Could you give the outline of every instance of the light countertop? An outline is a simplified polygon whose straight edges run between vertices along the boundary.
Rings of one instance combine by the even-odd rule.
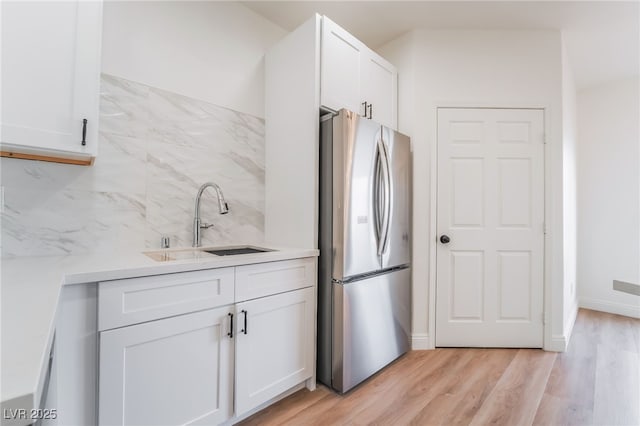
[[[12,400],[23,409],[25,404],[38,408],[40,394],[41,377],[45,369],[55,328],[56,311],[62,286],[136,277],[250,264],[317,256],[319,250],[286,248],[265,244],[262,246],[276,249],[268,252],[230,256],[218,256],[206,254],[194,255],[187,250],[167,250],[175,260],[157,261],[140,252],[42,257],[21,257],[1,260],[1,377],[0,400],[4,408],[12,408]]]

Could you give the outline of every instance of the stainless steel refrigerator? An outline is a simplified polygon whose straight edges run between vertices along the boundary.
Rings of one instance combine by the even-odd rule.
[[[320,134],[320,177],[318,317],[318,380],[340,393],[348,391],[409,350],[411,274],[411,151],[408,137],[347,110],[334,114],[322,116]]]

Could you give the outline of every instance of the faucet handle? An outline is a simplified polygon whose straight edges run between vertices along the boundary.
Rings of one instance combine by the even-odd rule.
[[[214,226],[213,224],[205,223],[201,223],[200,226],[201,229],[207,229]]]

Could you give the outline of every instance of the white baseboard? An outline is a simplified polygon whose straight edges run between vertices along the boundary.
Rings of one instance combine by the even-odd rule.
[[[577,317],[579,307],[576,299],[570,313],[567,324],[565,324],[565,328],[564,335],[568,346],[572,333]]]
[[[582,308],[590,309],[604,312],[626,316],[634,318],[640,318],[640,303],[636,305],[626,304],[582,297],[579,300],[579,306]]]
[[[565,352],[568,345],[568,341],[565,335],[552,335],[550,345],[544,348],[545,351],[556,352]]]
[[[546,351],[557,352],[564,352],[567,350],[577,316],[578,310],[578,305],[576,302],[571,309],[570,313],[567,318],[567,321],[564,328],[563,334],[552,335],[550,345],[544,348]]]
[[[424,350],[433,349],[429,343],[429,337],[428,333],[414,333],[411,337],[411,346],[412,350]]]

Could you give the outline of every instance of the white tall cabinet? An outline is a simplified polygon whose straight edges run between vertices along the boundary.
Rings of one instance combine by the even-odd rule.
[[[3,156],[23,158],[33,158],[88,165],[97,152],[102,19],[102,2],[98,0],[87,1],[45,2],[15,1],[1,2],[2,23],[2,98],[1,151]]]
[[[397,129],[397,69],[391,64],[327,17],[316,15],[283,39],[267,52],[265,63],[265,121],[266,161],[265,228],[266,240],[289,246],[317,248],[318,235],[319,117],[321,111],[338,111],[344,107],[392,128]]]

